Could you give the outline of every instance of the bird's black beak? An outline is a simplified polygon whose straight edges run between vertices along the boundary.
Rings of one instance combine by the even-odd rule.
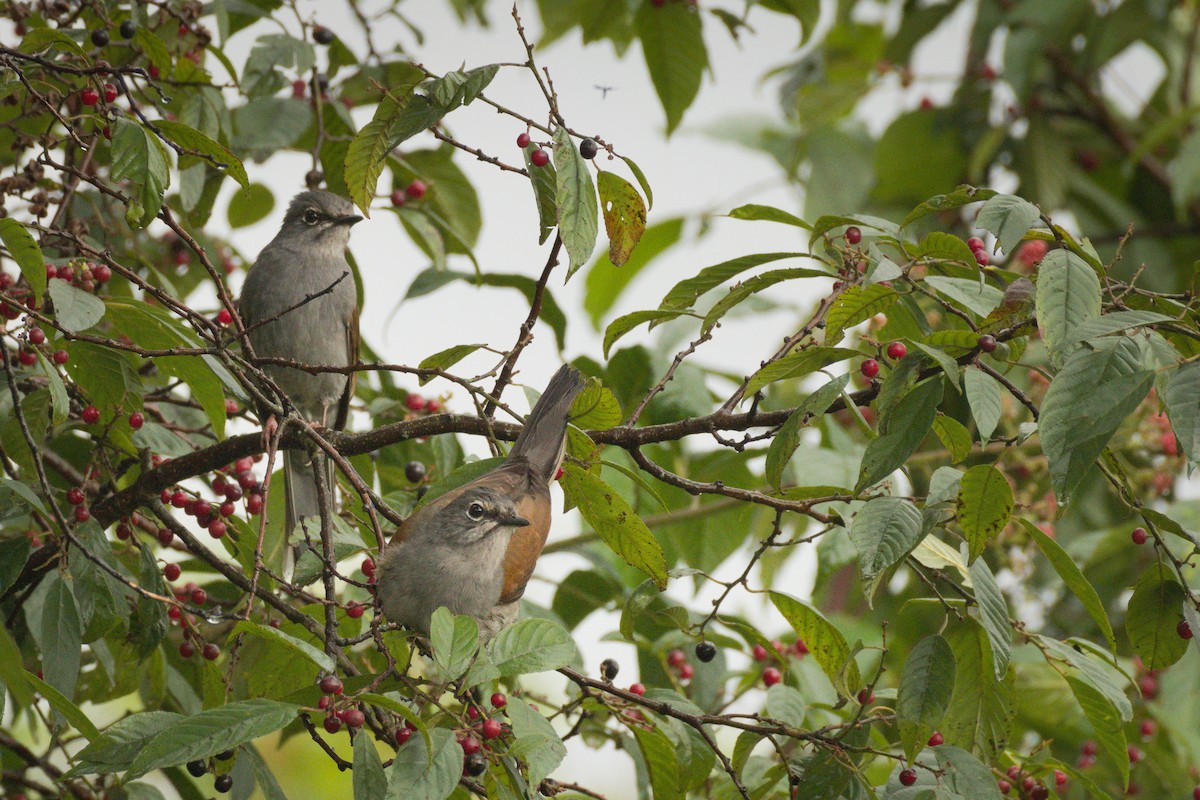
[[[498,519],[498,524],[501,526],[510,526],[515,528],[519,528],[528,526],[531,524],[529,520],[519,516],[511,516]]]
[[[340,217],[335,220],[335,224],[340,225],[352,226],[363,220],[363,217],[359,215],[349,215]]]

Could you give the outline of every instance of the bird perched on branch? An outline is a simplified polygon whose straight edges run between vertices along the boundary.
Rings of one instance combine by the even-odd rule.
[[[357,363],[359,346],[359,312],[356,287],[345,254],[352,226],[361,220],[350,200],[325,191],[304,191],[291,200],[278,235],[260,252],[244,283],[239,308],[255,357],[288,359],[309,366],[346,367]],[[353,376],[335,372],[311,372],[280,365],[263,365],[263,370],[285,394],[293,407],[310,423],[339,430],[346,424],[354,382]],[[302,450],[284,453],[285,515],[289,539],[302,519],[320,515],[314,461]],[[322,456],[317,459],[325,465],[326,506],[332,508],[333,463]],[[278,422],[269,414],[264,422],[264,437],[273,434]]]
[[[504,464],[416,509],[402,525],[383,553],[378,564],[377,595],[385,615],[391,620],[428,633],[432,613],[439,607],[476,618],[484,642],[516,619],[519,602],[549,533],[551,515],[549,487],[556,475],[564,453],[569,407],[584,385],[580,373],[568,365],[559,369],[531,411]]]

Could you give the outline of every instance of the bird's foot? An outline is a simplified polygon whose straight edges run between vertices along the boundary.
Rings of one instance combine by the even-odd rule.
[[[265,422],[262,431],[262,440],[263,450],[269,452],[279,427],[278,419],[273,415],[270,415]]]

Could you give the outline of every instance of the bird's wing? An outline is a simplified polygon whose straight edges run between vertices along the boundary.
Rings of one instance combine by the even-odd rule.
[[[347,364],[353,366],[357,364],[359,359],[360,337],[360,311],[355,305],[346,323]],[[343,430],[347,424],[351,400],[354,393],[357,372],[350,372],[345,389],[339,401],[333,428],[336,430]]]

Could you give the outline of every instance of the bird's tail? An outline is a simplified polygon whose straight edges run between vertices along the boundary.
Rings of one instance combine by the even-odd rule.
[[[315,465],[307,452],[297,450],[284,452],[285,505],[285,519],[287,535],[289,542],[297,532],[302,521],[310,537],[318,540],[320,533],[320,510],[319,491],[314,473]],[[295,563],[308,548],[302,537],[301,543],[295,545],[289,544],[285,549],[283,574],[286,580],[292,580]],[[334,475],[332,462],[324,456],[319,456],[316,462],[325,466],[326,505],[333,514],[332,491]]]
[[[583,388],[584,381],[577,369],[565,364],[555,374],[526,419],[522,430],[509,454],[510,461],[523,457],[547,482],[554,478],[563,456],[568,419],[568,413],[574,399]]]

